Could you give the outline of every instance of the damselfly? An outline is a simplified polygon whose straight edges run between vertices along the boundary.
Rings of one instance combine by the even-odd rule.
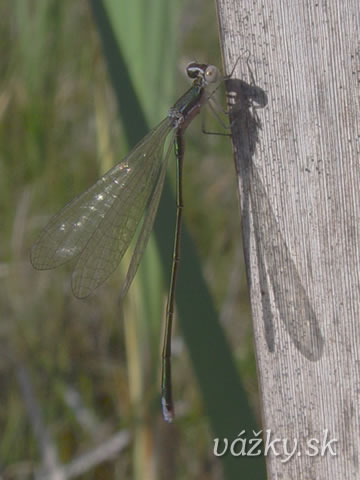
[[[78,257],[72,276],[72,291],[77,298],[85,298],[104,282],[118,266],[137,231],[139,230],[135,247],[121,291],[122,297],[126,294],[135,275],[150,235],[158,207],[164,182],[168,160],[173,142],[177,163],[177,213],[171,277],[166,314],[166,319],[163,344],[161,385],[163,416],[168,421],[172,421],[174,413],[171,385],[171,335],[174,312],[176,279],[180,257],[180,241],[183,205],[182,184],[182,169],[184,153],[184,133],[188,125],[199,112],[203,104],[209,100],[218,86],[221,76],[216,66],[204,64],[192,63],[187,66],[187,74],[193,81],[192,86],[170,109],[166,118],[143,138],[129,154],[88,189],[70,202],[56,215],[50,220],[31,250],[31,263],[37,269],[50,269],[60,266],[74,257]],[[165,142],[170,134],[170,145],[165,150]]]

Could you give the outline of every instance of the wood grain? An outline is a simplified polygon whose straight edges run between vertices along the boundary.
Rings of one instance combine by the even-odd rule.
[[[251,300],[260,387],[262,394],[264,438],[268,428],[273,438],[288,439],[288,448],[294,448],[294,438],[298,443],[295,456],[285,462],[284,445],[275,447],[283,455],[267,454],[268,479],[317,480],[360,478],[359,468],[360,316],[360,112],[360,27],[359,4],[354,0],[280,2],[276,1],[218,0],[217,5],[224,62],[228,73],[239,56],[240,60],[228,88],[237,92],[236,105],[233,110],[233,140],[240,199],[245,251]],[[320,449],[327,431],[327,440],[336,439],[332,446],[337,455],[306,453],[307,441],[316,438]],[[246,50],[250,53],[249,62],[255,78],[254,87],[246,62]],[[258,102],[264,108],[253,109]]]

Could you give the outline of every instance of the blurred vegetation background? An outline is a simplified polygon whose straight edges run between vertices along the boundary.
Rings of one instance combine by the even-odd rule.
[[[1,479],[50,478],[45,470],[69,464],[73,469],[59,471],[66,478],[101,479],[128,478],[223,479],[221,463],[213,454],[213,436],[178,324],[174,336],[173,384],[177,419],[170,427],[163,422],[159,402],[159,367],[161,330],[169,273],[161,267],[155,242],[151,240],[146,256],[122,309],[118,303],[121,268],[90,298],[80,302],[72,296],[70,283],[71,265],[48,272],[37,272],[31,268],[29,250],[37,235],[53,214],[125,155],[131,145],[123,123],[131,111],[118,112],[91,6],[88,1],[16,0],[0,2],[0,208],[2,223],[0,234],[0,473]],[[256,370],[252,345],[250,317],[243,260],[237,190],[229,138],[201,134],[201,120],[196,119],[188,130],[184,169],[185,223],[196,246],[202,271],[230,345],[232,354],[254,411],[258,413]],[[189,85],[183,69],[190,60],[221,65],[215,7],[204,0],[187,1],[137,0],[132,2],[109,0],[104,3],[149,125],[154,126]],[[85,457],[83,468],[73,460],[90,451],[92,461]],[[169,178],[174,189],[175,162],[170,161]],[[100,446],[104,461],[95,461],[95,446]],[[202,322],[206,333],[206,319],[193,318],[193,322]],[[175,218],[175,207],[173,223],[168,226],[172,236]]]

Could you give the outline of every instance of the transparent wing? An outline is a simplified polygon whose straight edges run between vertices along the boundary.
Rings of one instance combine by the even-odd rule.
[[[122,299],[126,294],[135,276],[145,249],[147,245],[153,226],[159,204],[164,183],[169,155],[172,147],[172,142],[171,142],[166,153],[159,177],[151,198],[141,230],[137,239],[136,245],[128,269],[127,274],[122,287],[120,295]]]
[[[160,130],[161,135],[158,133],[147,142],[136,153],[143,158],[140,166],[126,184],[126,189],[123,188],[113,203],[112,207],[107,212],[89,239],[84,249],[81,253],[72,275],[72,287],[74,295],[80,298],[84,298],[105,281],[117,267],[125,253],[135,233],[140,222],[152,191],[159,175],[163,158],[163,150],[166,137],[170,130],[170,122],[167,122],[164,130]]]
[[[89,293],[107,278],[119,263],[128,246],[140,220],[147,201],[158,176],[162,161],[162,152],[165,140],[172,128],[171,119],[166,118],[141,141],[122,162],[115,166],[86,191],[67,204],[48,224],[32,248],[31,260],[34,267],[40,269],[48,269],[57,267],[83,252],[75,269],[73,287],[75,295],[82,297]],[[111,261],[108,257],[111,253],[115,255]],[[109,263],[115,266],[109,270]],[[101,265],[102,260],[108,265]],[[95,283],[90,282],[91,277]],[[113,246],[117,242],[117,247]]]

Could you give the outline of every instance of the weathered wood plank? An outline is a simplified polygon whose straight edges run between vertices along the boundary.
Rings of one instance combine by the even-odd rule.
[[[243,50],[250,51],[250,61],[258,89],[252,90],[240,83],[231,86],[239,91],[233,136],[240,195],[244,242],[252,307],[259,378],[262,395],[264,431],[270,429],[273,438],[288,439],[290,449],[294,447],[294,438],[299,443],[295,456],[283,463],[285,456],[267,455],[268,479],[342,479],[359,478],[360,310],[360,53],[360,28],[359,5],[357,1],[310,2],[298,0],[293,2],[234,0],[217,0],[225,66],[230,71],[238,56],[243,53],[233,77],[251,82]],[[261,101],[261,89],[267,94],[268,105],[257,111],[263,129],[257,127],[252,109],[246,106],[246,97],[253,95]],[[326,431],[328,440],[337,439],[332,445],[336,457],[328,449],[324,455],[305,452],[310,438],[320,442],[312,444],[321,449]],[[278,453],[284,453],[284,448],[277,444]]]

